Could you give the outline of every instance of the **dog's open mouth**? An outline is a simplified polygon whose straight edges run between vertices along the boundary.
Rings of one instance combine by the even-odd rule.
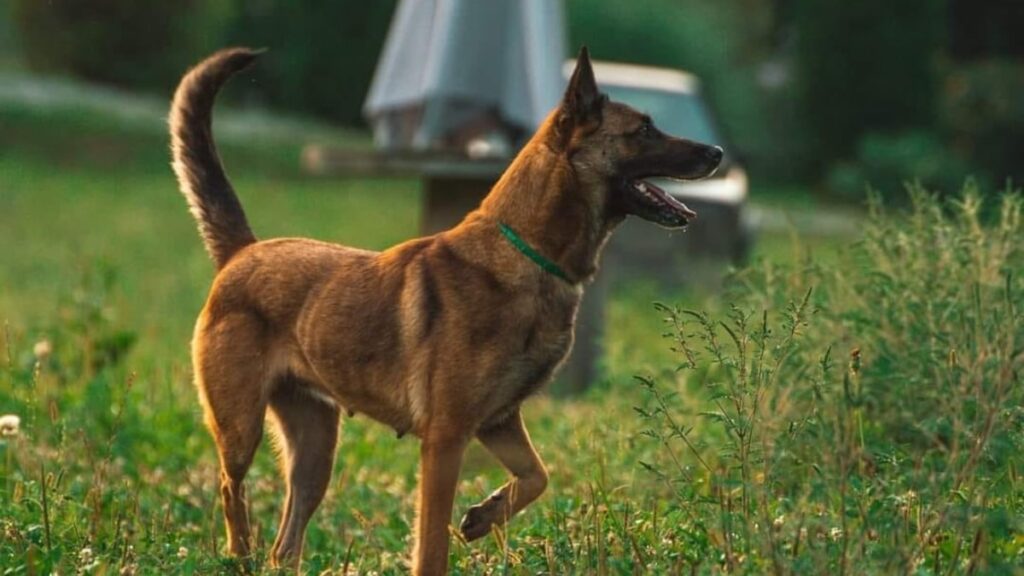
[[[696,213],[681,202],[656,185],[642,179],[625,182],[624,198],[628,212],[655,223],[668,228],[681,228],[697,217]]]

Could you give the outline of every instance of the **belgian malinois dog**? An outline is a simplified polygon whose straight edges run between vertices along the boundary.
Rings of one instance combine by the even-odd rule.
[[[572,347],[575,318],[585,283],[595,275],[600,251],[614,228],[631,214],[672,229],[684,226],[697,215],[644,178],[662,176],[693,180],[712,174],[723,156],[720,148],[669,136],[657,130],[649,117],[599,93],[585,47],[564,96],[477,209],[450,231],[409,241],[379,253],[306,239],[256,240],[211,139],[211,113],[217,91],[228,78],[254,61],[256,51],[238,47],[218,52],[190,71],[177,88],[170,114],[174,172],[218,272],[195,329],[192,350],[196,385],[221,461],[220,487],[230,552],[245,558],[252,547],[243,481],[260,441],[267,413],[272,424],[287,490],[280,527],[269,557],[274,565],[298,567],[307,522],[323,498],[331,476],[341,413],[361,413],[421,440],[417,515],[411,563],[413,574],[436,575],[446,572],[452,509],[463,451],[474,436],[510,471],[511,480],[467,512],[459,528],[467,540],[480,539],[543,493],[549,478],[521,419],[520,405],[554,375]]]

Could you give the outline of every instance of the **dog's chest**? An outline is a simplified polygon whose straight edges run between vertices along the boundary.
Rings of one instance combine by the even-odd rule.
[[[541,389],[552,377],[572,348],[576,303],[541,306],[531,318],[507,332],[505,347],[507,355],[494,367],[493,384],[488,396],[487,408],[482,413],[488,415],[485,421],[499,421],[516,408],[529,396]]]

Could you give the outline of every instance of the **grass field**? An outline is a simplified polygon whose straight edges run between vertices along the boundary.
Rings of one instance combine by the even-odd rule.
[[[1021,332],[1011,308],[1008,327],[975,316],[974,344],[949,349],[955,338],[938,329],[925,338],[903,311],[872,325],[862,308],[828,298],[857,298],[836,260],[853,266],[850,238],[794,239],[768,234],[757,250],[770,264],[739,276],[734,298],[662,292],[642,282],[615,294],[610,305],[606,360],[600,381],[582,398],[558,400],[542,395],[529,401],[524,414],[552,477],[548,495],[510,524],[508,531],[471,546],[455,542],[452,567],[457,574],[780,573],[1015,573],[1024,547],[1019,459],[1020,394],[1006,388],[1022,361],[1011,340]],[[96,113],[62,109],[42,111],[12,105],[0,108],[0,393],[0,413],[21,416],[19,432],[0,438],[0,574],[207,574],[240,572],[246,567],[224,558],[214,449],[201,421],[190,378],[187,339],[213,273],[166,163],[166,144],[160,126],[117,121]],[[417,183],[403,180],[332,181],[304,178],[295,170],[299,141],[292,137],[254,138],[241,134],[221,147],[256,232],[263,237],[301,235],[379,249],[415,235],[419,215]],[[343,423],[334,481],[308,532],[304,568],[307,573],[403,574],[413,506],[417,444],[358,416]],[[907,392],[886,379],[880,347],[860,339],[866,333],[896,348],[942,336],[917,365],[918,384],[941,390],[948,384],[926,362],[943,345],[980,379],[980,392],[950,398],[974,397],[974,412],[939,422],[923,441],[904,417],[921,415],[873,381]],[[272,539],[282,490],[271,453],[263,449],[248,477],[260,556]],[[497,463],[475,446],[466,457],[456,515],[505,480]],[[738,337],[732,353],[699,338],[704,325],[673,309],[654,310],[654,299],[708,309]],[[814,367],[831,343],[865,348],[865,368],[854,370],[842,360]],[[766,309],[778,327],[770,339],[728,309],[731,300],[757,314]],[[818,324],[787,305],[812,284],[824,286],[810,302],[827,321]],[[834,403],[851,379],[871,401],[852,407]],[[1019,252],[1007,247],[1006,254],[983,253],[1005,267],[1019,264]],[[781,384],[746,349],[774,359]],[[952,287],[943,313],[953,317],[963,304]],[[328,133],[322,137],[348,143],[356,136]],[[845,387],[809,377],[812,373],[839,379]],[[716,321],[708,320],[712,336],[727,337]],[[983,414],[994,420],[991,429],[975,426]],[[785,339],[790,324],[801,338]],[[980,282],[1000,284],[977,270]],[[902,278],[897,264],[887,276]],[[953,509],[951,493],[965,505]]]
[[[82,564],[81,549],[90,548],[101,567],[125,565],[125,545],[134,545],[134,557],[126,561],[145,573],[216,571],[220,521],[205,512],[215,508],[217,474],[212,444],[202,427],[189,375],[188,340],[213,272],[167,166],[164,137],[147,127],[127,126],[77,112],[58,112],[55,117],[16,108],[6,112],[0,144],[7,152],[0,160],[0,256],[0,307],[4,320],[9,389],[0,398],[0,413],[18,413],[24,418],[21,437],[3,446],[7,459],[5,502],[29,515],[3,518],[11,536],[1,563],[25,572],[58,565],[69,571]],[[294,172],[298,149],[292,142],[224,147],[255,229],[264,237],[302,235],[380,249],[417,233],[419,193],[416,181],[328,181],[304,179]],[[346,558],[358,569],[395,570],[406,545],[417,451],[414,441],[398,442],[388,430],[357,418],[345,424],[335,487],[310,532],[308,570],[344,565]],[[610,395],[594,402],[556,403],[541,397],[532,413],[537,441],[560,439],[548,462],[563,494],[574,494],[593,478],[572,472],[625,452],[613,444],[630,441],[629,435],[610,432],[628,424],[629,403],[618,405]],[[266,450],[250,474],[260,538],[270,540],[279,498],[275,466]],[[480,452],[473,452],[467,465],[462,509],[503,479],[498,467]],[[40,540],[38,494],[37,466],[62,475],[48,479],[55,493],[67,493],[66,504],[56,500],[50,546]],[[82,348],[98,354],[121,336],[134,342],[127,355],[102,366],[87,365]],[[638,308],[650,314],[649,298],[625,296],[613,304],[612,317],[632,321]],[[146,524],[160,520],[175,528],[149,544],[137,543],[123,533],[158,529]],[[90,493],[103,495],[92,526],[86,526],[83,507]],[[48,341],[55,351],[35,370],[34,344]],[[636,326],[619,332],[626,342],[649,331]],[[18,374],[27,369],[33,373],[25,388],[18,388]],[[610,408],[599,435],[593,416]],[[617,462],[615,468],[631,477],[636,467]],[[579,506],[574,497],[563,496],[562,506]],[[34,458],[44,447],[52,460]],[[53,422],[43,416],[52,408],[58,415]],[[593,437],[613,445],[591,446]],[[177,557],[181,547],[190,550],[186,558]],[[471,548],[460,552],[471,563]]]

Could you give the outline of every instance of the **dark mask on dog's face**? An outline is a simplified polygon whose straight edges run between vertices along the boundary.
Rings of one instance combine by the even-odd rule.
[[[622,103],[610,101],[598,89],[587,50],[582,48],[559,111],[559,129],[565,140],[565,149],[578,173],[597,174],[605,184],[605,206],[611,218],[632,214],[669,228],[683,227],[696,217],[696,213],[658,187],[643,179],[654,177],[665,177],[688,180],[707,177],[716,170],[724,155],[721,148],[667,135],[654,126],[651,118]]]

